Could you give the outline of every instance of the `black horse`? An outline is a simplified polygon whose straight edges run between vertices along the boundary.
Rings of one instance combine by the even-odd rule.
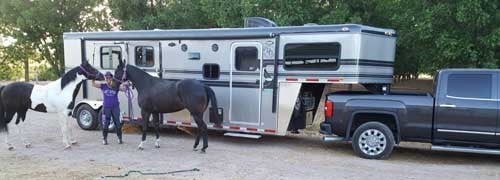
[[[68,119],[74,107],[74,101],[81,85],[82,81],[89,79],[103,80],[104,76],[99,71],[94,68],[86,61],[81,64],[81,65],[70,70],[59,79],[46,85],[36,85],[24,82],[16,82],[0,87],[0,132],[6,132],[5,141],[10,151],[14,148],[8,141],[8,125],[17,113],[17,116],[15,124],[18,125],[18,130],[21,131],[20,122],[25,120],[28,109],[30,109],[41,112],[55,112],[59,113],[59,121],[62,131],[65,148],[69,148],[73,144],[77,142],[72,139],[70,129],[67,127]],[[26,142],[20,131],[19,133],[26,147],[30,147],[30,143]]]
[[[146,132],[149,119],[152,114],[153,118],[153,123],[156,133],[156,140],[155,147],[159,149],[159,121],[160,113],[171,113],[186,109],[190,112],[196,123],[198,128],[198,132],[196,138],[193,148],[196,151],[201,136],[203,139],[203,146],[200,152],[204,152],[208,146],[207,124],[203,121],[203,114],[207,108],[210,100],[212,107],[210,111],[210,121],[218,125],[223,121],[217,113],[217,103],[215,95],[211,88],[194,79],[188,79],[177,81],[171,81],[158,78],[150,75],[136,67],[120,62],[115,72],[115,78],[122,78],[116,81],[122,82],[127,80],[131,81],[138,91],[138,103],[141,109],[141,113],[143,121],[141,125],[143,133],[142,140],[138,147],[141,151],[146,138]]]

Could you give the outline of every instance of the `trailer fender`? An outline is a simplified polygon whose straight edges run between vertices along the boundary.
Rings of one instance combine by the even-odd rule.
[[[102,101],[90,100],[82,100],[77,103],[75,107],[72,111],[72,117],[75,117],[76,115],[77,110],[78,112],[79,107],[85,104],[89,105],[92,108],[97,111],[101,108],[103,103]]]

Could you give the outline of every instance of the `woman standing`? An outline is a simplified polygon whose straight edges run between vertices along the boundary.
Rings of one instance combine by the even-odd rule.
[[[108,144],[107,140],[108,128],[111,118],[112,118],[116,128],[116,132],[118,137],[118,143],[121,144],[123,143],[122,138],[121,126],[120,117],[120,111],[118,97],[118,90],[124,90],[116,86],[113,82],[113,76],[109,71],[105,75],[105,79],[106,83],[97,83],[92,79],[92,85],[97,88],[101,89],[103,96],[103,113],[104,117],[102,121],[103,136],[102,145],[107,145]]]

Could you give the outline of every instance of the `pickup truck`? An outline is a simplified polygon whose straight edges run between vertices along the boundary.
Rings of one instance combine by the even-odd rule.
[[[334,140],[351,141],[353,149],[358,156],[369,159],[378,159],[387,158],[391,153],[394,146],[402,141],[432,143],[432,150],[463,152],[475,153],[500,154],[500,119],[499,115],[500,97],[500,70],[474,69],[448,69],[438,71],[434,81],[434,93],[403,93],[391,92],[382,94],[360,91],[350,91],[334,92],[327,95],[325,103],[325,121],[321,123],[321,133],[325,135],[324,140]]]

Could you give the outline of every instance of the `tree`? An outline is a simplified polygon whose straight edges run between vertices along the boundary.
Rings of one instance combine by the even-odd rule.
[[[281,26],[288,25],[302,25],[307,23],[330,24],[355,23],[380,27],[395,29],[398,34],[395,67],[395,76],[400,79],[416,78],[421,73],[433,74],[438,69],[454,67],[461,67],[496,68],[500,67],[500,13],[498,0],[460,0],[424,1],[378,0],[367,1],[363,0],[235,0],[231,1],[217,0],[111,0],[112,15],[119,20],[123,29],[185,28],[228,27],[242,27],[244,17],[255,16],[261,16],[271,19]]]
[[[39,54],[39,61],[47,61],[55,71],[60,74],[64,73],[63,33],[73,31],[88,31],[105,30],[110,28],[109,19],[105,11],[97,11],[95,8],[103,5],[101,0],[39,0],[35,1],[27,0],[2,0],[0,3],[0,34],[12,37],[17,40],[15,46],[24,48],[28,51]],[[21,55],[27,51],[9,51],[3,53],[15,53],[10,60],[15,61],[27,61],[26,57]]]

